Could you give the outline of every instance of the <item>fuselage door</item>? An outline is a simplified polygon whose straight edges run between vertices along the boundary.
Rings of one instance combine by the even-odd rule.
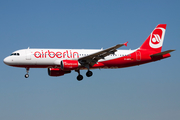
[[[31,60],[31,52],[28,48],[26,51],[26,60]]]
[[[136,51],[136,59],[137,61],[141,61],[141,52],[140,51]]]

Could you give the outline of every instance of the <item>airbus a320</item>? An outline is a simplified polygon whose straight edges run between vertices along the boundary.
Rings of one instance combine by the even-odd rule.
[[[139,48],[132,50],[119,50],[117,49],[123,46],[127,46],[127,42],[122,44],[118,44],[112,47],[105,49],[29,49],[31,48],[18,50],[14,52],[9,56],[4,59],[4,63],[10,66],[16,67],[20,67],[25,68],[27,73],[25,74],[25,78],[29,78],[29,69],[32,68],[47,68],[49,76],[62,76],[65,74],[71,73],[73,70],[78,73],[77,80],[80,81],[84,78],[83,77],[80,73],[80,70],[87,70],[86,75],[87,77],[91,77],[93,74],[91,70],[92,69],[106,69],[130,67],[156,61],[166,58],[171,57],[170,52],[175,51],[173,50],[169,50],[162,52],[161,51],[165,34],[166,26],[166,24],[159,24],[151,33],[145,41]]]

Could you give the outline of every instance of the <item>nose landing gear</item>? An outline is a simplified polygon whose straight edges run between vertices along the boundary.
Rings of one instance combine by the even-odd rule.
[[[28,72],[29,74],[29,68],[26,68],[26,73],[28,74],[25,74],[25,78],[28,78],[29,76]]]

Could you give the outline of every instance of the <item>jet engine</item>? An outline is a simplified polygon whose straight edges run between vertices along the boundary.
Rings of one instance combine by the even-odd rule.
[[[64,70],[73,70],[77,69],[80,65],[81,64],[77,61],[79,60],[62,60],[60,66],[61,64],[61,69]]]

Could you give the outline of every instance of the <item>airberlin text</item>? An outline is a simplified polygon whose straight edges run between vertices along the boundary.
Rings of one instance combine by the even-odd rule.
[[[40,50],[42,51],[38,51],[34,52],[34,56],[37,58],[48,58],[46,57],[53,58],[79,58],[79,56],[78,52],[74,52],[70,50],[66,50],[63,52],[58,51],[56,52],[48,50],[46,51]]]

